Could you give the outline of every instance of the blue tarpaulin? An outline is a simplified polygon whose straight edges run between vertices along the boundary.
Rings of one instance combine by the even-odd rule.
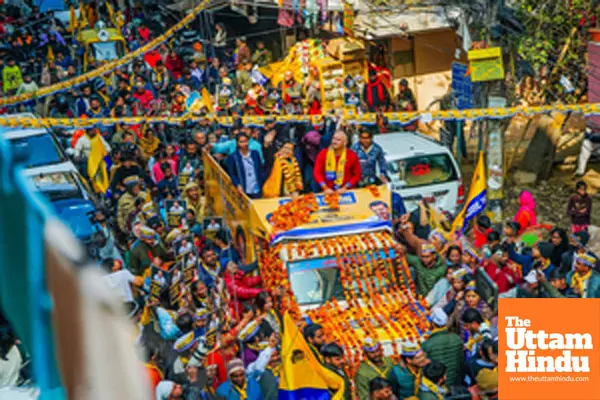
[[[49,11],[62,11],[68,8],[68,6],[65,2],[64,0],[38,0],[37,3],[42,13]]]

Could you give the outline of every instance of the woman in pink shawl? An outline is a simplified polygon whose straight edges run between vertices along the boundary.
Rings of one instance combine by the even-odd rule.
[[[537,225],[536,210],[536,203],[532,194],[527,190],[522,191],[519,199],[519,203],[520,207],[515,216],[514,221],[519,223],[521,228],[519,234],[523,232],[527,228]]]

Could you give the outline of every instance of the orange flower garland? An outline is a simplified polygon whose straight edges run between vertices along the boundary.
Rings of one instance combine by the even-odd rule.
[[[329,337],[344,347],[348,363],[347,370],[350,377],[354,376],[362,360],[362,340],[366,335],[378,340],[389,339],[396,360],[399,354],[397,340],[411,339],[415,341],[423,339],[419,332],[425,333],[429,329],[423,299],[416,296],[413,282],[404,258],[397,254],[391,258],[391,249],[394,244],[393,238],[389,233],[379,232],[358,235],[309,240],[297,243],[293,242],[264,249],[259,258],[261,271],[267,286],[283,288],[286,294],[280,306],[282,312],[289,310],[295,318],[300,318],[301,314],[296,300],[291,289],[286,268],[278,255],[283,248],[287,253],[290,261],[314,258],[334,257],[337,264],[341,284],[346,305],[344,307],[334,298],[318,308],[306,312],[310,319],[321,324]],[[360,336],[356,335],[357,329],[361,332]]]
[[[333,210],[339,210],[340,208],[339,201],[340,203],[340,196],[337,192],[333,192],[335,193],[325,195],[324,200],[327,205]]]
[[[304,224],[310,221],[310,214],[318,209],[319,207],[314,194],[306,194],[287,203],[279,206],[273,213],[270,221],[276,231],[287,231]]]

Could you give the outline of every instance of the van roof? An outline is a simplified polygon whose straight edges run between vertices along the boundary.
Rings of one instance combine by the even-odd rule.
[[[448,149],[429,137],[418,133],[408,132],[399,132],[395,133],[388,133],[374,136],[374,141],[382,147],[385,153],[386,160],[397,160],[416,156],[433,154],[448,153]]]
[[[43,174],[64,173],[77,173],[78,171],[72,162],[69,161],[58,164],[50,165],[31,168],[24,170],[24,174],[27,176],[34,176]]]
[[[39,128],[17,129],[13,129],[9,128],[8,130],[0,128],[0,133],[4,139],[10,140],[19,139],[27,137],[37,136],[51,133],[45,128]]]

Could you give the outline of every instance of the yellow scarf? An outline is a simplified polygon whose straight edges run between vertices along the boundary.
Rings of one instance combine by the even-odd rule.
[[[202,268],[210,275],[215,278],[217,278],[220,270],[221,270],[220,264],[217,260],[214,271],[212,268],[208,267],[203,263],[202,264]]]
[[[580,276],[578,272],[574,272],[572,277],[570,283],[571,288],[577,288],[581,297],[583,298],[584,297],[585,287],[585,282],[590,278],[592,274],[592,269],[585,274],[586,275]]]
[[[551,264],[551,260],[547,260],[541,265],[543,266],[539,269],[542,271],[545,271],[550,265]]]
[[[248,398],[247,391],[247,381],[245,381],[243,387],[241,387],[241,388],[236,385],[232,384],[233,388],[238,392],[240,396],[240,400],[245,400]]]
[[[470,352],[472,352],[474,347],[476,344],[481,342],[483,338],[483,335],[476,335],[478,336],[469,335],[469,338],[467,342],[466,347]]]
[[[336,158],[334,149],[330,146],[327,152],[325,170],[325,177],[327,180],[334,181],[336,189],[343,185],[345,167],[347,155],[347,151],[348,150],[344,149],[336,166]]]
[[[443,400],[444,398],[443,394],[441,392],[440,388],[427,378],[423,377],[422,382],[421,384],[427,388],[434,395],[435,395],[438,400]]]
[[[416,373],[414,370],[410,365],[407,365],[407,368],[411,375],[415,378],[414,383],[414,396],[418,396],[417,395],[419,391],[419,387],[422,381],[422,368],[417,368],[418,371]],[[384,377],[382,377],[386,379],[388,378]]]
[[[387,379],[388,374],[389,370],[389,367],[386,367],[382,370],[369,360],[365,360],[366,364],[370,366],[378,375],[378,376],[382,378]]]
[[[263,197],[268,198],[280,197],[282,185],[286,196],[303,189],[302,176],[297,162],[293,156],[288,160],[276,156],[275,162],[273,164],[273,168],[269,177],[263,186]]]

